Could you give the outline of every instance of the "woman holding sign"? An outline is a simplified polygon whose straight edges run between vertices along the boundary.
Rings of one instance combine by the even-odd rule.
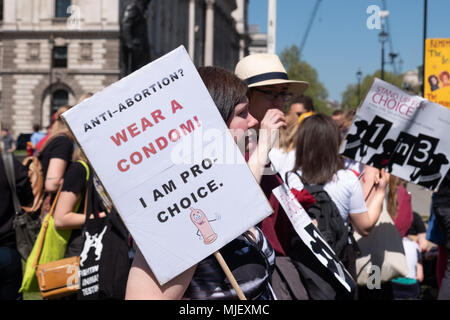
[[[157,281],[140,251],[138,249],[128,279],[126,299],[236,299],[237,296],[215,258],[211,255],[162,286]],[[274,264],[274,251],[267,240],[258,228],[252,228],[219,250],[230,265],[231,270],[247,299],[274,299],[269,282]],[[248,130],[256,126],[259,122],[248,112],[247,84],[226,70],[213,67],[203,67],[198,70],[219,111],[237,143],[245,139],[246,150],[260,149],[260,154],[269,150],[270,139],[262,139],[252,147],[248,138]],[[269,129],[277,129],[285,123],[280,121],[278,114],[269,114],[261,123],[262,128]],[[260,177],[263,167],[252,170],[255,177]]]

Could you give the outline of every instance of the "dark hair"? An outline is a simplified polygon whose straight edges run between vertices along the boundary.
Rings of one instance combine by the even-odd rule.
[[[338,109],[339,110],[334,110],[332,114],[332,116],[341,115],[343,115],[344,114],[342,110]]]
[[[294,170],[302,169],[302,178],[309,184],[324,184],[330,181],[337,171],[344,168],[343,160],[339,154],[340,137],[338,129],[331,117],[320,113],[318,113],[304,119],[297,133],[296,140],[296,161]]]
[[[199,67],[198,71],[211,96],[224,120],[226,122],[233,112],[235,106],[241,102],[246,97],[247,89],[247,84],[232,73],[224,69],[216,67]]]
[[[40,125],[38,124],[34,124],[33,127],[33,131],[38,132],[40,129]]]
[[[301,95],[296,97],[291,101],[290,105],[298,103],[304,104],[303,105],[307,112],[315,111],[312,98],[309,96],[303,95]]]
[[[437,82],[439,82],[439,80],[436,75],[431,75],[428,77],[428,81],[430,85],[432,85],[431,80],[432,78],[436,79]]]

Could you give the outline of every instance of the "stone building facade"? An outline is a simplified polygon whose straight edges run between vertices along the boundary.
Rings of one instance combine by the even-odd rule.
[[[32,132],[32,127],[36,122],[45,128],[50,122],[51,114],[60,106],[67,104],[75,104],[82,94],[88,92],[96,92],[118,80],[119,74],[119,41],[118,0],[3,0],[3,18],[0,25],[0,58],[1,121],[3,126],[9,128],[15,136],[22,132]]]
[[[0,121],[3,126],[9,128],[16,137],[20,133],[31,133],[33,124],[38,123],[45,128],[50,122],[52,113],[60,106],[67,104],[75,104],[83,93],[96,92],[118,80],[120,76],[120,23],[121,11],[128,0],[0,0]],[[249,40],[247,22],[248,0],[151,0],[147,14],[148,34],[151,56],[153,60],[181,45],[185,46],[197,66],[213,65],[222,67],[232,71],[239,59],[248,54],[248,46]]]

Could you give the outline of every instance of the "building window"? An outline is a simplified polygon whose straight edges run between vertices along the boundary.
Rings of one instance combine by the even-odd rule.
[[[40,43],[28,43],[28,59],[31,60],[39,60],[40,52]]]
[[[58,18],[67,18],[69,17],[68,8],[71,4],[71,0],[55,0],[55,17]]]
[[[0,23],[3,19],[3,0],[0,0]]]
[[[80,46],[80,55],[83,60],[91,60],[92,58],[92,43],[81,43]]]
[[[52,61],[54,69],[55,68],[67,68],[67,46],[55,46],[53,49],[53,57]]]
[[[60,89],[53,92],[52,97],[52,107],[51,114],[52,114],[57,111],[60,107],[67,105],[68,105],[68,101],[69,95],[67,91],[62,89]]]

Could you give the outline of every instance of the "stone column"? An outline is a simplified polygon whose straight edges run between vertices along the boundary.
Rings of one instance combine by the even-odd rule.
[[[206,4],[205,27],[205,49],[204,66],[213,66],[214,48],[214,8],[215,0],[205,0]]]

